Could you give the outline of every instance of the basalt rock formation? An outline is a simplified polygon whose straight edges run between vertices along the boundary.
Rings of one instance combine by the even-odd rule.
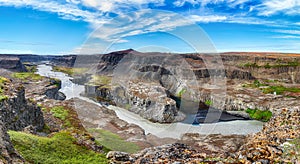
[[[6,97],[0,101],[0,158],[0,162],[5,163],[24,163],[24,161],[20,155],[15,151],[11,143],[8,135],[6,130],[13,130],[20,131],[25,129],[29,127],[34,131],[40,130],[44,128],[44,123],[43,114],[40,108],[33,102],[25,98],[25,92],[24,87],[18,84],[14,84],[10,83],[8,86],[4,86],[4,93]]]
[[[129,110],[139,114],[143,117],[156,122],[169,122],[161,119],[153,119],[154,115],[150,116],[145,116],[146,110],[142,104],[147,104],[146,100],[152,98],[138,99],[131,96],[130,85],[142,83],[144,86],[163,87],[167,97],[175,100],[177,108],[188,113],[197,113],[197,109],[194,109],[199,103],[199,108],[204,108],[208,106],[218,109],[228,111],[243,111],[247,109],[253,109],[268,110],[275,112],[287,106],[291,109],[299,109],[299,94],[287,91],[283,91],[283,93],[267,92],[267,89],[278,86],[282,86],[286,88],[300,88],[299,80],[300,58],[300,54],[254,53],[232,53],[210,54],[177,54],[155,53],[141,53],[130,49],[128,50],[115,52],[107,54],[98,55],[97,62],[94,61],[93,67],[89,73],[99,76],[106,76],[110,78],[109,84],[100,82],[94,83],[86,83],[86,94],[102,102],[114,103],[123,107],[127,106]],[[193,104],[192,107],[186,107],[180,106],[180,100],[188,102],[183,104]],[[142,93],[142,95],[147,95],[146,91],[139,89],[134,93]],[[164,110],[164,105],[156,108],[157,111]],[[192,111],[185,111],[185,108],[193,108]],[[253,85],[257,80],[261,85]],[[120,99],[120,94],[127,98]],[[248,116],[242,113],[237,115],[243,116]],[[172,117],[177,117],[175,112]],[[80,82],[85,82],[82,78]],[[88,82],[90,79],[86,78]]]
[[[10,71],[14,71],[23,72],[27,71],[24,65],[23,65],[18,57],[12,57],[4,56],[0,56],[0,68],[12,70]]]

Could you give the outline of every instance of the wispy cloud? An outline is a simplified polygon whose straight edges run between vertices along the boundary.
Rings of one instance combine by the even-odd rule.
[[[282,35],[280,36],[274,36],[271,38],[282,39],[300,39],[300,36],[290,35]]]
[[[289,34],[294,35],[299,35],[300,37],[300,30],[288,30],[281,29],[277,30],[274,30],[274,32],[279,33]]]
[[[259,12],[258,15],[269,16],[275,14],[281,13],[289,15],[300,15],[300,1],[298,0],[264,0],[262,4],[258,5],[257,8]]]
[[[23,7],[27,7],[42,11],[44,11],[58,14],[61,18],[66,19],[68,19],[76,21],[80,20],[92,23],[102,24],[101,23],[105,22],[106,18],[103,13],[99,12],[92,12],[87,10],[83,10],[78,7],[78,6],[74,4],[75,0],[72,0],[72,3],[67,3],[63,4],[56,1],[34,0],[13,0],[15,1],[7,0],[0,0],[0,6],[4,6]]]
[[[123,38],[131,36],[138,35],[146,33],[161,31],[161,32],[170,31],[179,26],[185,26],[195,23],[192,21],[184,18],[175,13],[158,11],[154,12],[151,10],[143,10],[138,12],[132,13],[118,17],[106,23],[102,24],[99,28],[100,30],[96,31],[92,37],[98,38],[110,42],[119,41],[124,42],[125,40],[119,38]]]
[[[216,15],[209,15],[205,16],[197,15],[191,15],[190,18],[191,21],[198,22],[208,23],[211,22],[222,22],[228,19],[226,16]]]
[[[122,9],[143,9],[147,8],[149,4],[153,4],[157,6],[163,6],[164,4],[164,0],[129,0],[131,1],[125,0],[81,0],[81,3],[86,6],[89,7],[91,7],[101,11],[106,12],[120,13]]]

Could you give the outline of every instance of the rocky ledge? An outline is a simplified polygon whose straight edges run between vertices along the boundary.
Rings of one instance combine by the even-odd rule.
[[[262,131],[256,134],[248,136],[246,139],[246,143],[242,146],[237,154],[239,161],[243,163],[251,163],[255,161],[265,163],[299,163],[300,161],[300,125],[300,110],[292,110],[284,109],[267,123],[264,126]]]
[[[33,102],[25,98],[25,90],[23,86],[19,84],[15,84],[8,82],[3,86],[4,92],[5,98],[0,100],[0,158],[0,162],[5,163],[23,163],[24,161],[22,157],[15,151],[11,143],[8,135],[6,130],[12,130],[21,131],[29,128],[33,131],[41,130],[44,126],[43,114],[40,108]]]
[[[22,63],[18,57],[14,57],[2,55],[0,55],[0,68],[4,69],[8,69],[14,71],[22,72],[27,71],[25,67]]]

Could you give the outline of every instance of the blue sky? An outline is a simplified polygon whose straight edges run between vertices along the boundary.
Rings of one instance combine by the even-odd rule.
[[[283,52],[300,53],[300,0],[175,0],[171,1],[167,0],[60,0],[0,0],[0,53],[39,54],[65,54],[88,53],[98,53],[131,48],[143,51],[186,52],[202,51],[206,52],[246,51]]]

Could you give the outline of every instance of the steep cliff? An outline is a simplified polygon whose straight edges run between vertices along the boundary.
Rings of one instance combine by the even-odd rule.
[[[24,65],[23,65],[18,57],[2,56],[0,56],[0,68],[8,69],[14,71],[22,72],[26,71],[26,69]]]
[[[104,84],[100,80],[91,85],[86,83],[86,92],[88,96],[94,97],[99,101],[104,102],[115,103],[143,116],[146,116],[145,111],[149,111],[142,104],[147,104],[147,99],[141,99],[129,93],[130,87],[142,82],[141,86],[163,87],[167,93],[166,97],[174,99],[178,108],[182,100],[191,103],[200,103],[199,107],[203,109],[209,106],[219,109],[229,111],[242,111],[249,108],[252,109],[270,110],[274,112],[287,106],[293,109],[299,108],[299,93],[297,88],[300,88],[299,82],[300,64],[300,54],[294,54],[252,53],[233,53],[211,54],[177,54],[155,53],[142,53],[131,50],[126,50],[100,55],[98,61],[98,65],[95,67],[94,74],[98,76],[106,76],[111,78],[112,80]],[[113,87],[116,83],[125,84],[131,82],[133,83],[129,85],[124,85],[115,92]],[[157,111],[163,110],[164,106],[156,106]],[[276,87],[280,88],[282,93],[272,91],[277,89]],[[254,86],[256,81],[260,82],[259,86]],[[114,95],[123,95],[124,99]],[[141,88],[136,94],[144,91]],[[85,78],[88,82],[91,79]],[[151,120],[150,117],[144,117]]]
[[[0,114],[1,118],[0,118],[2,122],[4,122],[6,127],[11,130],[22,130],[26,127],[30,125],[32,125],[36,130],[40,130],[43,128],[44,124],[43,119],[43,115],[39,107],[37,107],[35,103],[34,103],[29,100],[25,99],[25,91],[24,89],[21,85],[13,95],[6,99],[1,101],[0,104],[1,113]]]
[[[43,114],[40,108],[33,102],[25,98],[25,91],[24,87],[18,84],[7,83],[4,85],[2,85],[2,97],[3,97],[0,101],[0,157],[0,161],[4,163],[24,163],[24,161],[20,155],[15,151],[11,143],[8,135],[6,130],[15,130],[17,131],[24,130],[24,128],[29,127],[34,131],[40,130],[44,128],[44,123]]]

